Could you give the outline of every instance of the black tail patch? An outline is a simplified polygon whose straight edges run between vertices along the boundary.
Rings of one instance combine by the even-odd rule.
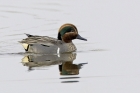
[[[24,33],[29,37],[32,37],[33,35],[28,34]]]
[[[25,48],[25,51],[28,51],[29,47],[29,43],[26,50]]]
[[[28,44],[27,49],[24,50],[27,51],[28,51],[30,46],[33,46],[33,44]]]

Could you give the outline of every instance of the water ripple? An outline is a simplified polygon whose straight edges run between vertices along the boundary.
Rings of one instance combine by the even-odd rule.
[[[78,83],[80,81],[63,81],[60,83]]]
[[[61,11],[57,9],[47,8],[31,8],[33,9],[42,10],[46,10],[44,11],[48,10],[47,11],[55,12],[59,12]]]
[[[62,4],[58,3],[36,3],[39,5],[44,5],[47,6],[45,5],[54,6],[62,6]]]
[[[5,29],[10,27],[1,27],[0,29]]]

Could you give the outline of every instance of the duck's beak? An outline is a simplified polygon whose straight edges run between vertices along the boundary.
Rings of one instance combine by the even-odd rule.
[[[88,40],[82,37],[78,34],[76,38],[77,39],[83,40],[86,41]]]

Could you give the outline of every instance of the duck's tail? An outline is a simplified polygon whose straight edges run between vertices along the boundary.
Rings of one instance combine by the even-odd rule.
[[[33,35],[28,34],[24,33],[26,35],[28,36],[26,37],[32,37]]]

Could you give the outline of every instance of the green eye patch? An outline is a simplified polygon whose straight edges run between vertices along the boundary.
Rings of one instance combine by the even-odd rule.
[[[65,28],[61,29],[60,33],[62,37],[66,32],[70,32],[75,29],[71,28],[73,27],[68,26],[67,27],[63,27]]]

